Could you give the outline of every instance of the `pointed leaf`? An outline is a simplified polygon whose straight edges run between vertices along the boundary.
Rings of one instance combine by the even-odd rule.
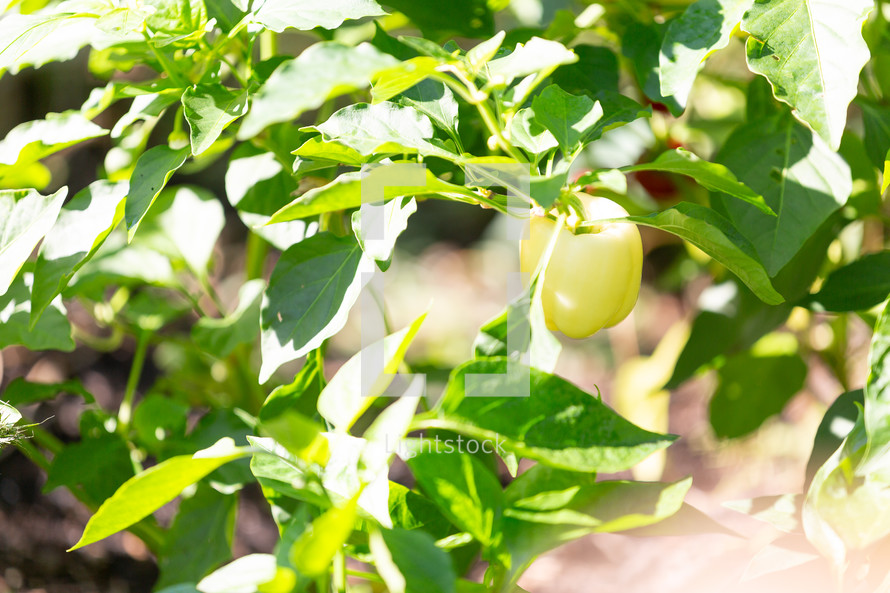
[[[346,20],[385,15],[387,13],[373,0],[330,0],[320,3],[315,0],[264,0],[252,14],[253,21],[278,33],[290,27],[302,30],[309,30],[319,27],[332,30],[337,28]]]
[[[174,172],[183,165],[189,153],[188,147],[175,150],[165,145],[160,145],[150,149],[141,155],[135,165],[130,181],[129,193],[126,200],[125,217],[128,230],[128,238],[131,242],[141,221]]]
[[[862,25],[874,6],[873,0],[846,0],[840,3],[815,0],[768,0],[755,2],[744,18],[741,28],[750,34],[747,43],[747,60],[751,70],[766,77],[772,86],[775,97],[793,107],[797,116],[812,127],[834,151],[839,147],[845,125],[848,106],[857,93],[860,72],[869,58],[869,50],[862,36]]]
[[[198,155],[207,150],[217,139],[225,128],[232,122],[245,114],[248,106],[248,96],[246,91],[237,91],[231,90],[219,84],[203,84],[189,87],[182,96],[183,113],[190,127],[191,132],[190,136],[191,150],[192,155]]]

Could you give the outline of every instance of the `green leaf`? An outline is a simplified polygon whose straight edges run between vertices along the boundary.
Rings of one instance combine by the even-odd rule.
[[[819,3],[811,0],[771,0],[754,3],[742,22],[742,29],[750,34],[747,44],[747,57],[749,68],[769,80],[776,98],[792,106],[796,116],[808,124],[835,150],[839,147],[846,122],[847,109],[857,92],[860,71],[869,59],[869,50],[862,36],[862,26],[875,4],[870,0],[851,0],[840,5]]]
[[[799,355],[796,339],[788,334],[770,334],[761,339],[748,351],[729,358],[723,366],[718,369],[718,384],[709,406],[710,422],[717,436],[723,438],[737,438],[753,432],[768,418],[781,412],[787,402],[803,388],[807,373],[807,365]]]
[[[509,130],[511,142],[537,158],[560,145],[555,136],[536,118],[536,114],[533,108],[526,108],[518,111],[511,121]]]
[[[393,380],[403,361],[407,350],[420,328],[426,315],[421,315],[407,327],[370,345],[349,359],[338,371],[322,391],[318,399],[317,407],[319,414],[337,430],[346,432],[374,402],[376,398],[382,396]]]
[[[302,469],[306,464],[290,454],[272,439],[247,436],[248,440],[259,452],[254,455],[250,463],[250,469],[257,481],[264,489],[291,499],[309,502],[314,505],[323,508],[330,506],[330,500],[322,485],[313,473]]]
[[[726,354],[733,354],[746,349],[753,345],[759,338],[783,323],[791,312],[792,305],[786,302],[776,306],[768,306],[737,280],[733,279],[707,288],[700,295],[697,306],[700,310],[693,323],[688,340],[676,362],[672,375],[665,388],[674,389],[697,372],[702,366],[713,362]],[[723,336],[717,343],[712,337],[716,335]]]
[[[328,462],[330,455],[328,442],[321,433],[325,430],[324,426],[293,410],[285,410],[278,415],[261,423],[262,431],[270,436],[293,456],[311,463],[316,463],[323,466]]]
[[[671,208],[646,216],[632,216],[622,220],[661,229],[685,239],[708,254],[735,274],[763,301],[770,304],[777,304],[783,302],[783,298],[773,287],[763,265],[759,262],[752,246],[729,222],[712,209],[692,203],[682,202]]]
[[[500,534],[499,525],[503,508],[503,493],[496,477],[485,465],[474,456],[460,452],[448,451],[446,444],[443,450],[422,452],[406,460],[419,486],[440,509],[451,522],[461,530],[469,533],[485,547],[496,545]]]
[[[48,113],[45,119],[29,121],[18,125],[12,129],[0,143],[0,165],[10,165],[23,166],[37,161],[82,141],[107,135],[108,131],[92,122],[77,111],[68,111],[61,113]]]
[[[352,225],[353,231],[362,249],[367,256],[372,258],[383,266],[384,271],[391,259],[397,238],[407,227],[409,217],[417,211],[417,204],[415,198],[395,198],[382,205],[366,204],[352,215]]]
[[[494,24],[492,3],[488,0],[455,0],[448,5],[447,10],[443,10],[441,5],[431,2],[418,2],[414,0],[384,0],[383,4],[406,15],[426,36],[437,41],[443,41],[455,36],[466,37],[473,39],[487,38],[494,34]]]
[[[399,104],[411,107],[429,117],[432,122],[447,132],[457,133],[458,121],[458,104],[451,90],[441,82],[427,79],[403,92],[396,100]]]
[[[7,70],[14,74],[26,66],[40,67],[48,62],[68,60],[74,58],[82,47],[88,44],[94,33],[93,25],[97,15],[66,12],[47,15],[34,15],[5,14],[0,24],[0,74]]]
[[[304,30],[311,30],[317,27],[331,30],[336,29],[346,20],[359,19],[366,17],[382,16],[387,13],[373,0],[329,0],[322,3],[312,0],[266,0],[252,14],[252,20],[278,33],[289,27]]]
[[[579,58],[572,50],[568,49],[561,43],[536,37],[532,37],[526,44],[518,43],[511,54],[492,60],[488,64],[488,73],[489,79],[501,78],[507,85],[516,78],[538,73],[542,76],[546,76],[559,66],[576,62]]]
[[[229,314],[221,318],[203,317],[192,327],[191,336],[197,346],[206,352],[220,359],[227,357],[238,345],[253,343],[259,333],[260,319],[260,307],[265,283],[261,278],[247,282],[240,287],[237,308]]]
[[[311,46],[294,59],[280,65],[252,98],[252,105],[238,132],[238,139],[250,139],[271,124],[292,120],[308,110],[319,108],[327,99],[367,87],[376,73],[399,64],[395,58],[378,50],[368,43],[362,43],[353,48],[336,42],[322,42]]]
[[[73,379],[58,383],[35,383],[26,381],[23,377],[18,377],[9,383],[3,393],[3,398],[9,405],[20,406],[53,399],[61,393],[67,393],[80,395],[86,403],[95,403],[94,396],[86,390],[79,380]]]
[[[342,548],[348,538],[352,533],[357,517],[357,496],[347,502],[344,506],[331,508],[313,521],[307,529],[295,542],[290,554],[293,564],[299,572],[311,577],[320,575],[328,571],[334,557]]]
[[[188,405],[176,400],[157,393],[150,393],[141,400],[133,412],[132,426],[138,436],[134,440],[151,452],[163,455],[166,449],[176,441],[184,440],[187,424],[189,409]]]
[[[13,345],[21,345],[31,350],[59,350],[69,352],[75,349],[75,343],[71,335],[72,329],[67,317],[67,312],[60,297],[57,296],[32,328],[30,323],[31,311],[31,291],[33,284],[33,274],[27,272],[20,275],[0,298],[0,349]]]
[[[215,245],[225,224],[225,214],[221,203],[209,190],[195,186],[179,186],[165,190],[159,197],[153,211],[143,219],[144,236],[143,240],[159,252],[173,259],[182,259],[197,278],[206,278]],[[198,226],[194,221],[201,221]]]
[[[622,37],[622,51],[625,57],[630,60],[634,67],[636,77],[644,94],[653,102],[661,103],[667,107],[674,116],[679,116],[683,110],[680,104],[675,97],[663,95],[662,90],[660,60],[663,36],[665,32],[665,25],[651,24],[636,21],[627,27]]]
[[[729,138],[715,160],[724,164],[745,184],[764,198],[767,204],[778,216],[768,216],[753,206],[738,200],[728,200],[721,196],[713,196],[712,205],[723,210],[739,231],[750,240],[770,276],[775,276],[798,252],[806,242],[832,214],[845,204],[852,191],[849,166],[817,136],[785,114],[779,115],[740,126]]]
[[[273,390],[265,400],[260,410],[258,417],[261,421],[267,421],[272,419],[288,410],[293,410],[307,416],[314,415],[317,408],[317,401],[319,394],[325,383],[323,371],[320,367],[319,357],[309,354],[306,362],[290,384],[282,385]]]
[[[272,152],[263,152],[246,143],[239,146],[232,155],[225,177],[226,192],[229,202],[236,210],[243,223],[253,232],[259,235],[280,250],[284,250],[313,234],[317,224],[301,221],[286,222],[272,226],[266,226],[272,215],[291,200],[291,195],[297,191],[299,185]]]
[[[494,439],[498,437],[504,449],[553,466],[578,471],[616,472],[628,469],[652,453],[668,446],[676,437],[648,432],[628,422],[598,399],[559,377],[529,368],[530,397],[510,397],[507,360],[502,357],[469,362],[459,367],[452,373],[444,398],[442,427],[471,436]],[[467,377],[475,374],[485,375],[479,387],[485,395],[478,397],[467,397],[465,384]]]
[[[184,164],[189,152],[188,147],[175,150],[165,145],[159,145],[148,150],[140,156],[135,165],[130,181],[130,189],[126,200],[125,217],[128,230],[128,241],[132,240],[140,223],[174,172]]]
[[[865,388],[865,409],[864,418],[866,432],[869,438],[869,449],[866,455],[872,459],[880,459],[890,448],[890,305],[885,305],[884,310],[879,318],[874,331],[868,357],[869,373]]]
[[[573,94],[586,94],[594,96],[603,91],[607,91],[618,94],[619,90],[619,69],[617,57],[612,50],[602,46],[582,45],[574,45],[572,49],[578,57],[578,62],[562,66],[555,71],[551,77],[552,81],[564,90]]]
[[[371,93],[373,104],[388,100],[397,95],[413,87],[436,73],[436,68],[442,63],[434,57],[420,56],[405,61],[397,66],[378,72],[374,80]]]
[[[134,471],[127,442],[118,435],[104,432],[96,438],[87,435],[79,442],[66,445],[62,450],[55,455],[48,471],[47,481],[43,487],[43,492],[49,492],[61,486],[74,490],[80,486],[94,502],[104,500],[110,496],[127,480],[133,476]]]
[[[685,106],[694,81],[708,56],[713,52],[726,47],[729,43],[732,31],[740,22],[745,12],[752,4],[754,0],[699,0],[689,6],[679,18],[671,21],[662,43],[659,60],[661,93],[665,96],[673,96],[681,105]]]
[[[682,506],[684,497],[692,482],[691,477],[673,483],[617,481],[582,482],[561,490],[544,491],[536,497],[517,501],[524,506],[509,508],[504,511],[504,542],[511,553],[514,566],[521,567],[537,555],[588,534],[602,532],[618,532],[652,525],[677,513]]]
[[[622,168],[622,172],[645,171],[661,171],[680,174],[691,177],[700,185],[713,191],[721,192],[749,203],[765,214],[775,217],[776,213],[766,204],[763,198],[744,184],[738,181],[731,171],[723,165],[703,160],[693,153],[682,148],[677,149],[663,153],[652,162]]]
[[[74,275],[96,252],[110,233],[123,218],[124,198],[128,190],[128,184],[124,182],[113,183],[102,180],[93,183],[76,194],[70,202],[61,208],[58,218],[42,244],[34,271],[35,279],[32,294],[31,324],[35,323],[45,309],[68,285]]]
[[[452,160],[456,159],[457,155],[431,142],[434,135],[432,123],[428,117],[414,109],[389,102],[374,104],[359,103],[348,106],[338,111],[322,124],[307,127],[322,133],[325,140],[334,140],[357,151],[363,155],[386,153],[395,154],[408,154],[419,153],[426,156],[437,156]]]
[[[261,311],[262,347],[261,383],[265,383],[276,369],[286,362],[297,359],[317,347],[326,339],[340,330],[346,322],[346,317],[361,289],[370,279],[371,261],[363,257],[360,247],[353,238],[341,238],[328,233],[319,233],[293,246],[282,254],[272,273]]]
[[[856,105],[860,107],[862,112],[862,121],[864,129],[864,141],[866,152],[872,164],[883,171],[887,153],[890,148],[890,109],[864,99],[857,99]]]
[[[197,582],[206,576],[208,572],[231,558],[238,496],[221,494],[209,486],[200,483],[194,495],[182,501],[166,539],[166,543],[159,559],[160,576],[154,588],[158,589],[178,583]]]
[[[817,429],[811,453],[807,464],[805,484],[809,484],[819,469],[841,445],[855,424],[861,410],[864,405],[864,389],[850,390],[838,396],[825,413]]]
[[[220,84],[202,84],[189,87],[182,96],[183,113],[190,127],[191,155],[198,155],[204,152],[215,142],[226,127],[247,112],[248,104],[248,95],[246,91],[231,90]]]
[[[890,251],[882,251],[877,253],[868,254],[853,262],[835,270],[827,277],[820,290],[809,298],[807,305],[815,310],[821,310],[841,313],[867,310],[885,301],[890,293]]]
[[[567,93],[555,85],[550,85],[532,100],[532,108],[534,112],[534,119],[552,133],[564,154],[569,155],[574,153],[594,128],[603,115],[603,107],[585,95],[577,96]]]
[[[325,141],[320,135],[307,140],[298,148],[291,153],[309,161],[328,161],[332,164],[344,164],[359,167],[371,161],[373,157],[363,155],[354,149],[335,141]],[[294,165],[296,171],[300,165],[299,159]],[[325,166],[325,163],[311,163],[315,165]]]
[[[125,482],[112,497],[106,500],[89,521],[80,539],[70,550],[77,549],[105,538],[138,522],[178,496],[185,488],[198,481],[225,463],[251,455],[249,448],[236,448],[231,438],[223,438],[212,447],[190,455],[182,455],[168,459],[144,471]]]
[[[371,533],[370,545],[378,571],[384,579],[390,593],[424,592],[435,593],[454,593],[457,576],[447,553],[435,546],[435,539],[421,530],[383,529]],[[385,572],[383,566],[387,566],[391,569]]]
[[[325,186],[309,190],[275,213],[268,222],[270,225],[313,216],[327,212],[356,208],[362,205],[362,174],[358,172],[343,173]],[[416,196],[434,194],[476,199],[476,194],[466,187],[448,183],[434,176],[430,170],[425,169],[426,185],[385,185],[383,189],[383,200],[390,200],[404,196]]]
[[[52,195],[44,196],[33,190],[0,190],[0,295],[6,293],[21,268],[30,256],[34,248],[55,223],[67,193],[67,188],[64,187]]]
[[[197,584],[196,589],[201,593],[254,593],[263,590],[261,586],[274,580],[278,572],[277,562],[275,556],[271,554],[254,553],[239,558],[223,566],[205,577]]]

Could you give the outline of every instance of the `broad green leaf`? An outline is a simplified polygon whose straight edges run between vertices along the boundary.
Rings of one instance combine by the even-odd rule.
[[[86,403],[95,403],[95,397],[85,389],[79,380],[73,379],[58,383],[36,383],[27,381],[22,377],[18,377],[10,382],[2,393],[2,399],[13,406],[20,406],[52,399],[61,393],[67,393],[80,395]]]
[[[867,154],[873,166],[883,170],[887,154],[890,149],[890,110],[879,104],[862,99],[857,99],[856,104],[861,108],[864,131],[864,143]],[[888,178],[886,175],[883,182],[887,183]],[[883,187],[882,194],[887,190]]]
[[[146,19],[146,26],[152,33],[152,42],[159,47],[180,41],[188,41],[203,37],[208,20],[207,11],[203,0],[172,0],[144,0],[146,6],[153,10]]]
[[[757,194],[746,185],[738,181],[729,169],[722,165],[703,160],[693,153],[683,148],[678,148],[661,154],[655,161],[622,168],[623,172],[644,171],[661,171],[686,175],[693,178],[697,183],[710,190],[721,192],[750,203],[764,213],[771,216],[777,216],[764,201],[763,197]]]
[[[352,534],[357,518],[357,496],[347,502],[344,506],[331,508],[313,521],[307,529],[296,541],[290,552],[292,562],[299,572],[311,577],[320,575],[328,571],[334,557],[341,550],[347,539]]]
[[[397,483],[390,482],[389,513],[396,527],[409,530],[421,529],[434,537],[441,539],[450,533],[452,529],[449,521],[443,516],[434,503],[424,496]]]
[[[427,37],[438,42],[442,42],[455,36],[468,37],[473,39],[488,38],[494,34],[494,21],[493,17],[494,3],[489,0],[454,0],[448,5],[447,10],[443,10],[443,6],[432,2],[418,2],[414,0],[386,0],[383,4],[406,15]]]
[[[310,463],[316,463],[323,466],[327,463],[330,457],[328,442],[322,435],[324,427],[307,417],[293,410],[286,410],[278,415],[261,423],[262,431],[270,436],[291,454]]]
[[[848,0],[840,4],[813,0],[770,0],[755,2],[742,20],[742,29],[750,34],[747,43],[747,59],[750,70],[767,78],[772,86],[775,97],[793,107],[795,115],[811,126],[834,151],[839,147],[845,125],[848,106],[857,93],[859,74],[869,58],[869,50],[862,36],[862,25],[875,4],[870,0]]]
[[[869,373],[865,388],[865,410],[864,417],[865,427],[869,440],[867,458],[880,460],[890,449],[890,305],[885,305],[884,310],[875,327],[868,358]]]
[[[603,115],[603,107],[585,95],[577,96],[567,93],[555,85],[550,85],[532,100],[532,108],[534,112],[534,120],[549,130],[557,141],[564,154],[569,155],[575,152],[594,128]]]
[[[200,483],[194,495],[182,501],[166,538],[166,544],[160,554],[159,563],[160,576],[154,588],[159,589],[179,583],[198,582],[210,571],[231,558],[238,498],[234,495],[221,494],[209,486]]]
[[[68,188],[64,187],[52,195],[44,196],[33,190],[0,190],[0,295],[7,292],[24,263],[28,260],[34,248],[55,223],[67,193]]]
[[[0,143],[0,165],[21,166],[34,162],[82,141],[107,135],[108,131],[92,122],[77,111],[67,111],[62,113],[48,113],[45,119],[35,120],[20,124],[13,128]],[[0,167],[0,177],[6,172]]]
[[[685,106],[694,81],[708,56],[713,52],[726,47],[729,43],[732,31],[740,22],[745,12],[752,4],[754,0],[699,0],[689,6],[681,16],[671,22],[664,37],[659,57],[661,93],[665,96],[674,96],[680,105]]]
[[[864,389],[850,390],[838,396],[825,413],[817,429],[811,453],[807,464],[805,484],[809,484],[819,469],[841,445],[855,424],[864,404]]]
[[[478,438],[498,438],[504,448],[521,456],[557,467],[582,471],[616,472],[628,469],[652,453],[669,445],[676,437],[656,434],[641,429],[622,418],[600,400],[561,378],[530,368],[530,397],[504,397],[507,362],[503,357],[473,361],[460,366],[452,373],[444,398],[442,427]],[[481,389],[491,396],[467,397],[465,383],[467,376],[472,374],[486,374],[486,381]]]
[[[510,141],[515,145],[538,158],[550,150],[560,145],[553,133],[542,124],[536,117],[535,112],[531,107],[519,110],[511,120],[509,129]]]
[[[74,340],[71,336],[71,328],[65,307],[62,303],[62,298],[57,296],[46,309],[32,329],[31,324],[31,291],[34,281],[34,275],[27,272],[18,277],[0,299],[0,349],[19,344],[30,350],[61,350],[67,352],[74,350]]]
[[[623,531],[648,526],[672,516],[681,509],[684,497],[692,482],[691,477],[674,483],[615,481],[605,481],[593,483],[580,483],[561,491],[545,492],[537,499],[525,499],[522,503],[533,508],[513,507],[505,510],[503,523],[505,544],[510,551],[514,567],[519,568],[539,554],[590,533]]]
[[[307,502],[322,508],[327,508],[331,503],[322,485],[312,471],[304,470],[308,465],[290,454],[272,439],[248,436],[248,442],[259,451],[251,459],[250,470],[264,490],[268,490],[288,498]]]
[[[432,142],[434,134],[432,123],[428,117],[412,108],[405,107],[389,102],[383,102],[376,104],[357,103],[339,110],[323,123],[309,128],[321,132],[325,140],[334,140],[357,151],[363,155],[386,153],[395,154],[409,154],[418,153],[428,156],[438,156],[451,160],[458,158],[456,154]]]
[[[393,380],[403,360],[407,350],[419,330],[426,315],[421,315],[409,326],[367,347],[347,361],[338,371],[321,392],[317,403],[318,412],[337,430],[346,432],[374,402],[376,398],[382,396]]]
[[[307,140],[298,148],[291,153],[310,161],[328,161],[332,164],[336,163],[359,167],[371,161],[373,157],[366,156],[350,147],[335,141],[325,141],[320,135]],[[295,171],[299,165],[295,163]]]
[[[81,487],[93,501],[102,501],[109,497],[127,480],[133,476],[134,471],[127,442],[119,435],[104,432],[97,437],[85,435],[81,441],[67,445],[55,455],[48,470],[47,480],[43,487],[43,492],[49,492],[61,486],[74,490]]]
[[[128,184],[124,182],[112,183],[100,180],[93,183],[81,191],[67,204],[63,206],[55,223],[41,246],[34,272],[35,279],[32,294],[32,307],[31,316],[32,324],[36,322],[43,311],[55,297],[65,290],[74,275],[96,252],[110,233],[123,218],[123,200],[128,190]]]
[[[447,132],[457,133],[458,123],[458,104],[451,90],[442,82],[427,79],[403,92],[396,100],[400,104],[413,108],[429,117],[433,123]]]
[[[760,340],[748,351],[729,358],[717,371],[718,384],[709,404],[710,423],[719,438],[737,438],[753,432],[768,418],[781,412],[787,402],[803,388],[807,373],[807,365],[799,355],[796,339],[788,334],[769,334]]]
[[[262,405],[258,417],[262,421],[268,421],[278,416],[288,410],[292,410],[301,413],[306,416],[313,416],[317,408],[317,401],[320,391],[325,387],[325,381],[318,356],[310,354],[306,362],[290,384],[281,385],[272,391]]]
[[[422,491],[433,500],[446,517],[461,530],[469,533],[485,547],[497,545],[500,535],[500,520],[504,505],[501,487],[495,475],[480,461],[470,454],[454,451],[454,444],[450,452],[445,444],[441,450],[422,451],[406,461]]]
[[[712,205],[723,210],[732,223],[752,244],[770,276],[775,276],[795,255],[831,215],[845,204],[852,191],[849,166],[818,136],[784,113],[776,116],[743,125],[730,136],[715,159],[730,169],[740,181],[762,196],[768,205],[779,216],[770,216],[751,205],[738,200],[729,200],[722,196],[713,196]]]
[[[586,141],[589,143],[600,138],[606,132],[645,117],[650,117],[652,112],[651,107],[645,108],[635,101],[617,92],[604,90],[591,97],[600,104],[603,111],[603,115],[587,135]]]
[[[500,31],[491,38],[478,44],[466,52],[465,58],[466,62],[474,73],[478,73],[496,55],[502,44],[506,36],[505,31]]]
[[[508,84],[516,78],[523,77],[530,74],[548,75],[555,69],[561,65],[575,63],[578,59],[577,55],[561,43],[536,37],[532,37],[526,44],[519,43],[511,53],[503,57],[492,60],[488,63],[488,75],[490,79],[499,78]]]
[[[297,57],[280,65],[252,98],[251,108],[241,125],[237,135],[239,139],[251,138],[271,124],[292,120],[308,110],[319,108],[327,99],[367,87],[376,73],[399,64],[396,59],[367,43],[352,47],[334,42],[322,42],[311,46]]]
[[[395,198],[382,205],[366,204],[352,215],[352,229],[365,254],[379,263],[385,271],[392,256],[397,238],[407,227],[409,217],[417,211],[417,204],[415,198]]]
[[[574,45],[572,49],[578,57],[578,62],[562,66],[555,71],[551,77],[552,81],[565,91],[574,94],[580,94],[585,93],[593,97],[603,91],[609,91],[617,94],[619,90],[619,69],[617,56],[607,47],[587,45]]]
[[[373,0],[328,0],[322,3],[312,0],[267,0],[251,13],[252,21],[276,32],[281,32],[288,27],[303,30],[309,30],[319,27],[332,30],[338,28],[346,20],[386,15],[385,11]]]
[[[436,68],[442,63],[434,58],[426,56],[420,56],[405,61],[397,66],[378,72],[375,76],[371,93],[373,103],[386,101],[423,81],[436,73]]]
[[[632,216],[622,220],[661,229],[685,239],[718,261],[739,277],[760,299],[769,304],[777,304],[783,302],[783,298],[773,287],[764,267],[758,259],[751,244],[724,218],[710,208],[686,202],[682,202],[672,208],[646,216]]]
[[[247,282],[240,287],[238,295],[238,305],[234,311],[222,318],[203,317],[192,327],[191,336],[198,347],[218,358],[222,359],[229,355],[238,345],[253,343],[259,333],[260,307],[265,283],[261,278]]]
[[[235,150],[229,163],[225,178],[226,193],[230,204],[235,208],[242,221],[247,227],[280,250],[284,250],[314,233],[317,226],[315,222],[295,221],[269,226],[265,226],[272,215],[291,200],[291,195],[297,191],[298,184],[272,152],[263,152],[246,143]]]
[[[762,336],[778,327],[787,319],[793,306],[787,302],[774,306],[767,305],[737,280],[732,279],[706,288],[699,297],[697,305],[700,312],[693,321],[689,337],[674,367],[673,373],[665,388],[674,389],[691,377],[703,366],[713,362],[728,354],[734,354],[750,347]],[[717,343],[712,337],[716,335],[723,336]]]
[[[268,225],[314,216],[322,213],[360,207],[362,203],[362,174],[358,172],[343,173],[325,186],[309,190],[282,208],[270,218]],[[475,200],[477,196],[468,188],[446,182],[434,176],[432,172],[425,169],[426,184],[421,186],[404,186],[388,185],[383,188],[383,199],[389,200],[404,196],[413,196],[437,194]]]
[[[129,193],[126,200],[125,217],[128,230],[128,241],[132,240],[140,223],[174,172],[183,165],[189,153],[188,147],[175,150],[165,145],[159,145],[148,150],[140,156],[135,165],[130,181]]]
[[[676,98],[672,96],[665,96],[662,92],[660,61],[662,42],[666,27],[664,24],[648,23],[636,21],[625,29],[621,44],[623,55],[632,62],[637,79],[643,92],[651,101],[662,104],[669,109],[673,115],[678,116],[684,111]]]
[[[263,590],[261,586],[274,580],[278,572],[275,555],[254,553],[239,558],[221,567],[205,577],[197,584],[196,589],[201,593],[256,593]]]
[[[222,204],[212,193],[203,188],[195,186],[177,186],[166,190],[158,197],[154,210],[144,218],[144,235],[143,240],[153,248],[173,259],[182,259],[193,273],[199,278],[206,277],[215,245],[225,223],[225,215]]]
[[[183,113],[190,127],[190,133],[191,155],[198,155],[207,150],[218,138],[224,129],[231,123],[246,113],[248,106],[248,96],[246,91],[239,91],[231,90],[219,84],[203,84],[189,87],[182,96]]]
[[[370,542],[371,549],[378,571],[384,579],[390,593],[424,592],[435,593],[454,593],[457,576],[448,555],[435,545],[435,540],[429,534],[419,530],[384,529],[372,532]],[[388,572],[384,571],[383,564],[389,568]]]
[[[337,237],[329,233],[319,233],[293,246],[282,254],[272,273],[265,295],[261,312],[262,346],[262,362],[259,381],[264,384],[282,364],[305,355],[343,327],[348,313],[358,296],[361,289],[370,279],[373,262],[363,256],[360,247],[354,239]]]
[[[70,550],[77,549],[105,538],[130,526],[149,515],[178,496],[185,488],[200,480],[225,463],[249,456],[251,452],[246,448],[236,448],[231,438],[224,438],[211,447],[190,455],[177,456],[164,461],[144,471],[125,482],[112,496],[104,502],[89,521],[80,539]]]
[[[820,290],[809,298],[808,306],[813,309],[837,312],[865,311],[885,301],[890,293],[890,250],[864,255],[859,259],[832,272],[826,279]]]
[[[176,446],[173,441],[183,440],[186,432],[189,409],[188,405],[175,399],[156,393],[150,393],[142,398],[134,410],[131,424],[136,433],[134,441],[145,447],[148,451],[157,455],[165,456],[165,449]]]
[[[43,15],[35,14],[31,15],[5,14],[0,24],[0,74],[7,70],[14,74],[26,66],[40,67],[48,62],[68,60],[74,58],[82,47],[88,44],[94,33],[93,25],[96,20],[96,15],[71,12],[64,12],[55,14]]]

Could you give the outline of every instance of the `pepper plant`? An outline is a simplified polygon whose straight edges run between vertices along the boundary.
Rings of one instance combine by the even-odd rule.
[[[790,529],[844,584],[864,577],[850,565],[866,561],[887,537],[888,314],[878,310],[890,290],[880,175],[890,146],[890,39],[881,1],[721,0],[537,4],[482,0],[456,2],[256,0],[12,0],[0,19],[0,71],[6,75],[87,54],[89,72],[101,82],[77,108],[19,124],[0,143],[0,347],[132,353],[130,375],[115,407],[101,407],[76,378],[51,386],[14,378],[1,398],[19,409],[67,391],[83,398],[79,442],[64,444],[40,425],[14,444],[47,472],[47,488],[66,487],[95,512],[72,551],[129,528],[159,561],[158,591],[348,591],[365,583],[389,592],[519,591],[518,578],[539,554],[586,534],[639,529],[665,520],[662,531],[683,530],[689,479],[666,483],[603,478],[633,468],[678,438],[655,425],[642,428],[554,372],[560,345],[544,324],[541,292],[561,226],[579,234],[599,232],[604,224],[652,227],[685,241],[684,268],[711,278],[673,368],[650,376],[636,396],[657,395],[707,371],[718,377],[709,412],[716,435],[731,439],[753,432],[804,386],[805,354],[824,358],[845,388],[816,438],[807,492],[793,499],[804,520]],[[557,222],[530,281],[479,334],[474,351],[450,373],[443,394],[420,394],[422,382],[410,382],[404,397],[386,397],[424,317],[366,347],[329,377],[325,343],[339,332],[374,275],[392,262],[396,238],[429,200],[446,200],[524,220],[545,217]],[[238,496],[251,483],[259,483],[281,538],[273,551],[233,559],[231,548]],[[74,192],[45,164],[47,157],[89,142],[107,151],[92,183]],[[847,326],[856,315],[875,327],[868,378],[852,377],[845,363]],[[813,353],[785,324],[793,310],[807,322],[830,312],[835,339]],[[244,234],[239,270],[215,270],[215,246],[226,224]],[[605,221],[585,220],[578,191],[612,199],[629,214]],[[382,204],[362,193],[374,171],[401,166],[421,174],[381,186]],[[225,168],[224,196],[185,179],[221,162]],[[173,523],[161,526],[152,513],[180,496]],[[408,464],[413,480],[389,480],[396,453]],[[21,416],[3,403],[1,443]],[[458,437],[478,444],[476,451],[433,448]],[[599,262],[556,262],[581,278]],[[240,285],[234,304],[219,297],[221,281]],[[161,372],[144,388],[143,368],[152,356]],[[851,417],[849,436],[831,430],[837,415]],[[650,414],[663,419],[665,398],[652,397]],[[596,310],[602,297],[594,288],[580,306]],[[491,172],[519,166],[522,183]],[[886,567],[873,562],[867,579],[885,579]],[[520,459],[537,462],[519,474]]]

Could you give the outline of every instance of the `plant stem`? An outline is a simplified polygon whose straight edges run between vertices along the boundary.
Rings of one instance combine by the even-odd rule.
[[[124,396],[118,411],[118,430],[121,435],[126,435],[129,427],[132,416],[133,401],[135,396],[135,392],[141,375],[145,360],[150,336],[150,331],[141,330],[137,338],[137,343],[125,390]]]
[[[269,245],[262,237],[253,232],[249,232],[247,240],[246,249],[245,274],[247,280],[262,278],[265,270],[265,261]]]
[[[260,59],[261,61],[269,59],[278,54],[278,38],[276,32],[269,30],[264,30],[260,35]]]
[[[335,593],[346,593],[347,589],[346,568],[346,559],[341,549],[336,555],[334,559],[333,574],[333,585]]]

